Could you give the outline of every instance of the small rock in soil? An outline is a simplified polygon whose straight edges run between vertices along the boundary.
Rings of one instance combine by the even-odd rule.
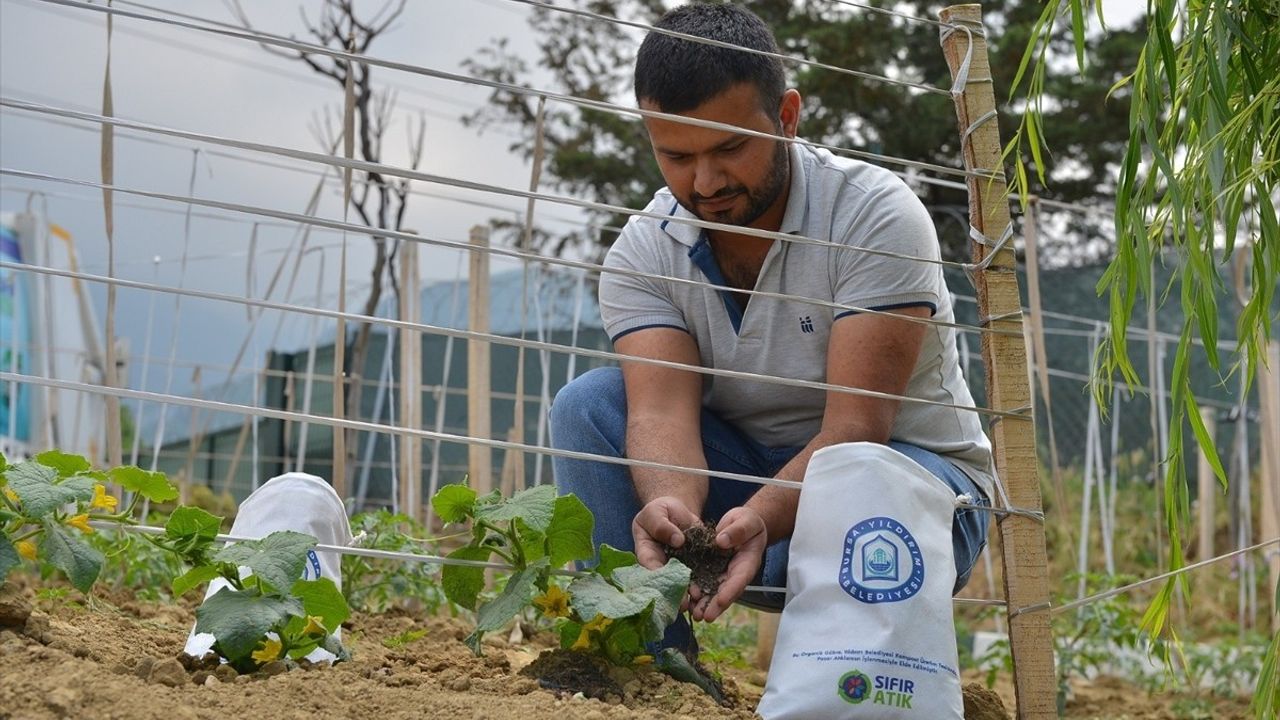
[[[449,689],[458,692],[465,692],[471,688],[471,678],[464,675],[452,681],[449,685]]]
[[[27,618],[25,623],[24,632],[27,636],[40,642],[47,645],[54,640],[51,630],[50,618],[47,614],[37,611],[33,611]]]
[[[230,664],[221,664],[214,671],[213,675],[223,682],[233,682],[239,674]]]
[[[206,687],[213,687],[222,683],[219,680],[216,675],[210,675],[204,680],[203,685]]]
[[[13,588],[0,593],[0,627],[23,628],[32,611],[30,603],[18,593],[16,587],[9,586]]]
[[[282,674],[287,671],[288,667],[282,660],[275,660],[262,666],[261,671],[265,676],[269,677]]]
[[[45,698],[45,703],[53,710],[63,716],[67,716],[80,702],[80,692],[78,689],[64,686],[55,688],[48,693]]]
[[[186,684],[189,680],[185,670],[176,658],[169,658],[156,663],[151,667],[148,681],[155,684],[161,684],[171,687],[179,687]]]
[[[966,720],[1008,720],[1009,716],[998,694],[979,683],[972,682],[964,685],[963,690],[964,716]]]
[[[145,680],[149,678],[151,670],[156,661],[154,657],[144,656],[139,658],[133,670],[134,674],[138,677]]]
[[[211,673],[205,670],[198,670],[191,674],[191,682],[196,685],[204,685],[207,679],[214,676]]]
[[[716,529],[712,523],[692,526],[684,531],[685,543],[679,548],[666,547],[669,556],[679,560],[692,570],[691,582],[696,585],[707,595],[714,595],[718,590],[721,578],[728,568],[731,556],[715,545]]]

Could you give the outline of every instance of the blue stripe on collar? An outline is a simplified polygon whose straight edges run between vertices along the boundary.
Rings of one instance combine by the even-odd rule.
[[[700,235],[699,239],[689,252],[689,257],[711,283],[722,286],[728,285],[716,259],[705,230]],[[725,290],[718,290],[736,335],[740,333],[743,314],[742,310],[732,292]]]

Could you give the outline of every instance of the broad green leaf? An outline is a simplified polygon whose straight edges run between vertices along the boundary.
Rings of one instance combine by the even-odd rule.
[[[62,452],[58,450],[50,450],[35,455],[35,461],[45,466],[53,468],[60,477],[69,477],[91,469],[91,463],[85,458],[81,456]]]
[[[592,570],[607,579],[612,578],[614,570],[618,568],[637,564],[636,555],[632,552],[617,549],[607,544],[602,544],[599,551],[600,555],[600,563]]]
[[[431,504],[437,515],[446,523],[460,523],[470,517],[475,507],[477,495],[475,491],[465,485],[451,484],[443,487],[431,498]]]
[[[287,592],[302,574],[306,561],[306,553],[315,547],[317,541],[312,536],[291,531],[277,531],[259,540],[238,542],[227,546],[214,555],[214,562],[228,562],[249,568],[252,574],[278,592]]]
[[[572,606],[579,616],[586,619],[594,618],[598,613],[612,619],[630,617],[645,611],[653,602],[655,593],[624,593],[596,573],[585,577],[576,579],[570,584],[569,591],[572,596]]]
[[[556,498],[551,523],[546,532],[546,543],[547,553],[552,567],[559,567],[570,561],[592,558],[594,551],[592,536],[594,519],[587,507],[575,495],[565,495]]]
[[[329,633],[335,632],[350,615],[350,609],[342,593],[331,578],[319,578],[315,580],[298,580],[292,588],[292,594],[302,601],[306,615],[320,617],[324,626]]]
[[[475,514],[476,520],[482,520],[495,524],[505,523],[518,518],[531,529],[540,532],[545,532],[550,524],[553,516],[556,493],[555,487],[551,485],[541,485],[515,493],[511,498],[498,503],[477,508]]]
[[[52,484],[57,478],[57,470],[35,462],[28,461],[9,468],[6,472],[10,489],[17,494],[22,504],[23,510],[29,517],[39,518],[64,505],[79,500],[87,500],[92,498],[91,487],[86,495],[80,487]]]
[[[226,659],[234,663],[247,658],[264,638],[267,632],[290,618],[303,615],[304,609],[300,601],[294,598],[241,592],[227,586],[206,600],[196,612],[197,620],[195,630],[199,633],[210,633],[215,637],[218,650]]]
[[[481,654],[480,643],[484,633],[500,629],[523,609],[529,606],[536,591],[536,580],[539,574],[545,570],[546,563],[542,562],[517,573],[509,579],[505,588],[495,599],[481,606],[478,611],[476,628],[464,641],[477,655]]]
[[[604,640],[604,652],[617,665],[630,665],[635,657],[646,653],[644,633],[644,624],[639,621],[643,618],[632,618],[624,620],[615,621],[609,628]]]
[[[179,494],[177,487],[170,483],[163,473],[147,471],[133,466],[121,466],[109,471],[108,478],[128,491],[136,492],[153,502],[161,503],[176,500]]]
[[[562,624],[559,631],[560,639],[561,648],[570,648],[576,641],[581,634],[582,624],[571,620]]]
[[[211,565],[201,565],[193,568],[173,580],[172,587],[172,593],[175,598],[180,597],[192,589],[220,576],[217,566]]]
[[[314,640],[295,646],[288,651],[287,655],[289,659],[298,660],[306,656],[320,645],[320,640]],[[290,623],[301,623],[306,621],[300,619],[296,619]]]
[[[484,568],[479,567],[445,564],[441,572],[441,583],[445,594],[449,601],[468,610],[474,610],[478,596],[484,586]],[[490,556],[490,549],[468,545],[451,552],[447,557],[453,559],[480,561],[487,561]]]
[[[687,589],[691,571],[677,560],[672,559],[662,568],[652,571],[636,565],[617,568],[613,573],[613,585],[597,574],[575,580],[569,588],[573,598],[573,606],[579,617],[588,618],[601,614],[608,618],[619,619],[640,614],[652,606],[651,627],[652,637],[660,637],[663,631],[678,616],[680,603]]]
[[[41,544],[41,552],[45,561],[62,571],[74,587],[81,591],[87,593],[97,578],[105,561],[102,554],[83,540],[69,533],[63,525],[46,518],[43,523],[44,532]]]
[[[69,489],[76,493],[79,500],[91,500],[93,497],[94,489],[99,483],[94,479],[86,475],[81,475],[64,478],[56,482],[58,486]]]
[[[520,539],[520,544],[526,565],[546,557],[548,547],[547,536],[540,532],[532,530],[516,519],[517,535]]]
[[[10,571],[21,563],[21,559],[17,552],[16,548],[6,533],[0,530],[0,584],[4,581]]]
[[[213,540],[220,531],[222,519],[200,508],[185,506],[180,506],[173,511],[165,525],[166,535],[173,539],[183,539],[198,537]]]

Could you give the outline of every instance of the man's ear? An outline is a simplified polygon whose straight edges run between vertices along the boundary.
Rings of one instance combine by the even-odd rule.
[[[782,96],[779,109],[779,118],[783,136],[793,138],[797,135],[801,106],[801,97],[798,91],[794,89],[787,89]]]

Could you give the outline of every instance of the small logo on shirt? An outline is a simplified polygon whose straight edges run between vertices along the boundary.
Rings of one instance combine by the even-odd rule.
[[[815,332],[814,324],[810,316],[805,316],[800,319],[800,329],[806,334]]]

